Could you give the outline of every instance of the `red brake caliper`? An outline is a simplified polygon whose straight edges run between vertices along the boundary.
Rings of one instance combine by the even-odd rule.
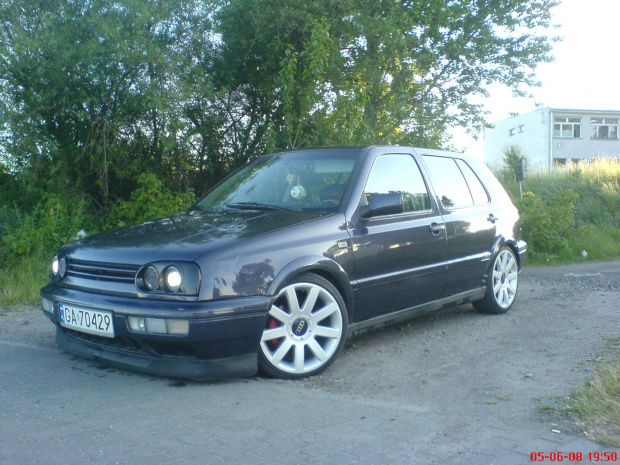
[[[279,347],[282,342],[283,338],[277,338],[279,339],[274,339],[267,341],[267,344],[271,350],[275,350]],[[280,326],[280,323],[275,319],[271,317],[268,320],[267,325],[267,329],[272,329]]]

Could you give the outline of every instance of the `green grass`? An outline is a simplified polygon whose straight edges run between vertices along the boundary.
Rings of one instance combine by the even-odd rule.
[[[592,378],[582,387],[574,391],[572,395],[571,411],[576,415],[593,438],[606,445],[620,448],[620,337],[608,341],[607,348],[599,357],[599,361],[593,372]]]
[[[533,193],[535,197],[547,202],[553,202],[562,192],[570,190],[579,195],[575,203],[573,227],[569,234],[564,235],[566,246],[556,250],[536,250],[532,246],[527,263],[531,265],[570,263],[595,260],[596,261],[620,259],[620,163],[615,159],[602,159],[592,163],[584,162],[557,167],[549,174],[529,173],[522,185],[524,191]],[[518,188],[509,169],[498,174],[500,179],[517,204]],[[587,258],[582,257],[583,250],[587,252]],[[550,208],[558,205],[551,203]]]
[[[555,168],[551,173],[544,175],[530,175],[523,183],[523,189],[530,191],[543,198],[551,198],[564,190],[571,189],[579,195],[576,205],[575,215],[577,222],[583,224],[620,226],[620,163],[614,159],[602,159],[592,163],[585,163],[571,164]]]
[[[601,226],[597,227],[590,225],[584,225],[574,229],[574,235],[568,238],[568,247],[553,254],[529,254],[525,266],[531,266],[565,264],[589,262],[590,261],[607,261],[620,259],[620,229],[609,226]],[[585,250],[586,256],[582,256]]]
[[[38,305],[40,302],[39,290],[48,280],[48,274],[49,260],[38,258],[26,258],[17,265],[9,268],[0,267],[0,307],[5,307],[14,305],[25,304]]]

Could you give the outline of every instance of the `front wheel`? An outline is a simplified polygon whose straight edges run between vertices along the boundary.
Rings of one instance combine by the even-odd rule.
[[[519,273],[517,260],[513,251],[508,247],[502,247],[495,258],[492,270],[488,280],[485,296],[482,300],[473,303],[476,310],[482,313],[500,314],[505,313],[511,308],[516,297]]]
[[[260,343],[259,358],[259,369],[270,376],[289,379],[297,379],[318,374],[330,365],[344,344],[348,322],[345,304],[340,294],[330,282],[314,274],[306,273],[299,276],[280,291],[270,310]]]

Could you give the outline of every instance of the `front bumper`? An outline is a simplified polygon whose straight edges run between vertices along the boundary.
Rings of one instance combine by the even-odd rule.
[[[519,267],[519,269],[521,269],[525,261],[527,254],[527,244],[524,240],[519,240],[516,245],[518,257]]]
[[[72,353],[115,367],[152,375],[201,380],[254,375],[257,371],[257,352],[272,298],[265,296],[234,298],[208,302],[187,302],[147,300],[98,294],[63,288],[50,283],[40,291],[42,297],[53,304],[42,311],[57,327],[56,341],[58,346]],[[67,328],[60,324],[59,307],[60,303],[82,308],[112,312],[114,327],[114,338],[93,335]],[[169,334],[150,334],[130,330],[128,317],[133,317],[188,320],[189,328],[187,335]]]

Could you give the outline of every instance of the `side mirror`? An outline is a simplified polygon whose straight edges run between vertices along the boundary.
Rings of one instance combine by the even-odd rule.
[[[404,212],[404,204],[403,195],[400,193],[392,193],[388,194],[375,194],[368,205],[359,206],[359,216],[363,219],[367,219],[378,216],[399,214]]]

